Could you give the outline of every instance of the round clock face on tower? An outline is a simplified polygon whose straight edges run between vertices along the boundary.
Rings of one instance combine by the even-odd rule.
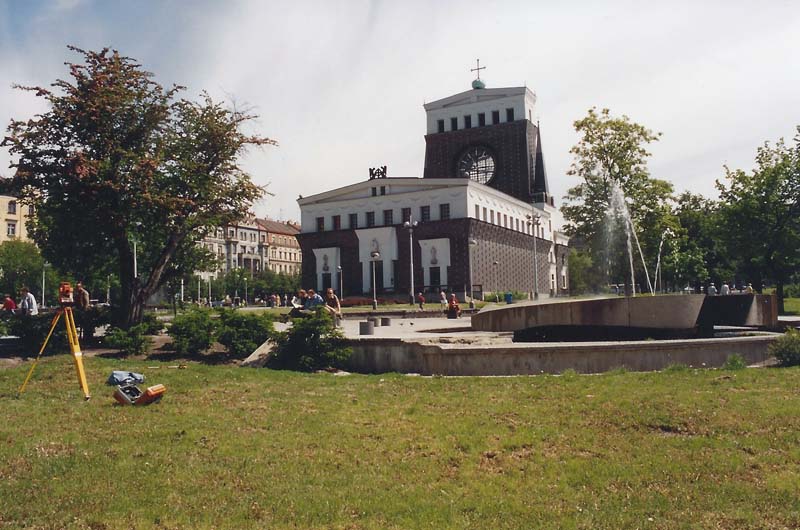
[[[488,147],[480,146],[473,146],[466,150],[459,159],[457,165],[458,174],[462,177],[471,179],[482,184],[488,183],[493,177],[495,173],[495,160]]]

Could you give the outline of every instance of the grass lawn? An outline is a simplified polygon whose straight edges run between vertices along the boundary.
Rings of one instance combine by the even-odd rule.
[[[193,364],[180,371],[155,362],[88,358],[86,362],[93,400],[82,402],[69,355],[44,358],[21,400],[14,397],[29,365],[0,371],[0,528],[478,528],[800,528],[800,369],[699,370],[501,378],[449,378],[308,374]],[[116,407],[103,381],[115,367],[145,372],[149,384],[164,383],[169,390],[161,403],[147,407]]]
[[[800,298],[784,298],[784,307],[785,311],[784,314],[791,315],[800,315]]]

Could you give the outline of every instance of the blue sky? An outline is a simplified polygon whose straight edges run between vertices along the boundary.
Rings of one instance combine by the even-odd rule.
[[[592,106],[607,107],[664,135],[652,148],[651,174],[672,181],[679,191],[687,189],[711,196],[725,165],[750,169],[757,145],[782,137],[791,138],[800,120],[800,30],[800,2],[776,0],[765,2],[601,2],[487,1],[389,2],[349,1],[336,2],[200,1],[0,0],[0,122],[27,117],[43,109],[34,96],[10,89],[10,84],[45,84],[67,74],[63,62],[77,58],[66,50],[67,43],[94,50],[108,45],[138,60],[163,83],[187,85],[190,98],[204,90],[261,116],[252,131],[277,139],[281,147],[252,151],[244,162],[256,181],[276,193],[257,206],[258,214],[291,219],[299,214],[295,198],[365,179],[370,166],[388,164],[390,176],[420,176],[423,170],[425,119],[422,103],[468,89],[476,57],[487,67],[482,76],[489,87],[526,85],[536,92],[551,191],[560,198],[576,181],[566,176],[571,159],[569,150],[577,138],[571,124]],[[7,173],[8,153],[0,149],[0,173]]]

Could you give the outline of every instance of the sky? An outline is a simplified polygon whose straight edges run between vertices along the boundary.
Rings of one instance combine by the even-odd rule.
[[[242,162],[255,181],[273,193],[256,205],[256,214],[277,219],[299,219],[298,195],[306,196],[367,179],[369,166],[388,165],[388,176],[422,176],[426,120],[422,104],[470,89],[476,58],[486,67],[481,76],[488,88],[526,85],[535,92],[550,190],[558,201],[577,180],[566,175],[573,157],[568,151],[579,140],[572,125],[592,107],[607,108],[664,135],[651,148],[651,176],[671,181],[676,188],[715,197],[715,180],[724,178],[724,167],[752,169],[756,149],[766,141],[793,138],[800,121],[800,8],[798,0],[726,1],[487,1],[246,1],[0,0],[0,127],[46,110],[34,95],[12,89],[12,84],[45,85],[68,75],[64,62],[80,59],[65,46],[97,50],[107,46],[136,59],[164,85],[179,84],[188,88],[184,96],[195,99],[204,89],[214,98],[259,115],[248,130],[277,140],[280,146],[250,150]],[[9,153],[0,148],[0,175],[8,175]]]

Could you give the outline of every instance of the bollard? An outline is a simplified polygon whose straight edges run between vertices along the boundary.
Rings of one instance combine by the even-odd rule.
[[[390,326],[391,324],[391,318],[389,317],[381,317],[380,320],[380,325],[383,327]]]
[[[374,327],[373,322],[369,321],[364,322],[359,322],[359,335],[374,335]]]

